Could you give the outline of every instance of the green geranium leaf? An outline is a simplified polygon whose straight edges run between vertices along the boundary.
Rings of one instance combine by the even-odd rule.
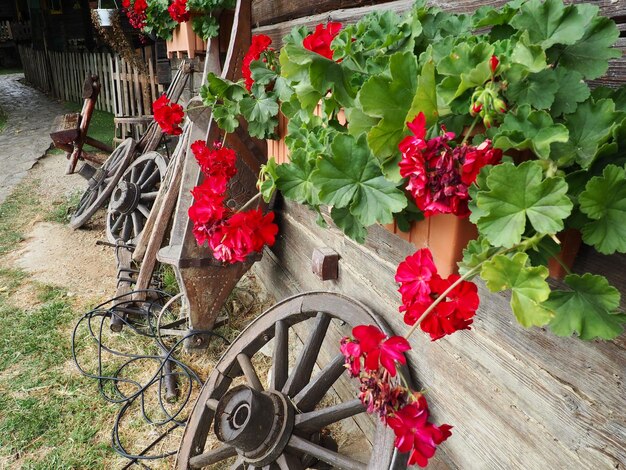
[[[364,84],[359,93],[358,98],[364,112],[374,118],[380,118],[380,122],[372,128],[368,135],[368,143],[374,155],[382,160],[387,157],[398,152],[397,147],[404,134],[406,120],[414,118],[407,116],[417,89],[417,60],[413,53],[394,53],[390,60],[390,76],[384,75],[373,76]]]
[[[255,60],[250,63],[251,76],[255,84],[266,85],[275,80],[278,76],[275,71],[268,68],[266,63],[261,60]]]
[[[216,122],[219,128],[229,133],[233,133],[239,125],[237,117],[239,113],[239,108],[238,103],[226,100],[221,104],[216,104],[212,110],[212,115]]]
[[[570,114],[576,111],[579,103],[584,101],[590,96],[590,89],[584,81],[582,75],[578,72],[566,69],[562,67],[556,67],[556,80],[558,84],[558,88],[555,95],[553,104],[550,108],[550,113],[554,119],[562,114]]]
[[[435,64],[431,57],[429,51],[425,62],[422,66],[421,73],[418,79],[417,89],[409,110],[407,114],[407,120],[410,120],[421,112],[425,115],[427,123],[435,123],[439,117],[437,99],[435,75]]]
[[[275,170],[277,175],[276,186],[286,198],[299,203],[304,203],[315,206],[319,204],[318,192],[311,180],[311,176],[315,166],[315,159],[309,158],[305,149],[297,149],[291,152],[289,163],[278,165]]]
[[[259,190],[265,202],[269,203],[276,189],[276,181],[278,177],[276,171],[277,165],[275,159],[271,155],[266,164],[261,165],[261,170],[259,176],[259,181],[260,183]]]
[[[510,57],[511,63],[514,63],[522,65],[531,73],[537,73],[543,71],[546,67],[546,56],[545,52],[541,46],[530,42],[528,31],[524,31],[521,35],[512,52]]]
[[[364,244],[367,234],[367,230],[365,226],[363,226],[355,216],[351,214],[349,208],[341,208],[333,207],[331,210],[331,217],[336,225],[348,236],[359,243]]]
[[[518,166],[511,163],[503,163],[492,168],[487,179],[488,190],[480,190],[477,194],[477,205],[485,214],[476,221],[480,232],[493,246],[511,247],[519,243],[526,228],[526,218],[535,231],[541,234],[555,234],[564,228],[563,220],[571,213],[573,205],[567,195],[567,184],[562,177],[542,178],[542,167],[538,161],[527,161]]]
[[[484,84],[486,80],[490,78],[491,72],[489,61],[495,50],[493,45],[483,41],[473,45],[468,42],[464,42],[458,45],[451,51],[449,55],[440,61],[437,65],[437,72],[442,75],[446,76],[445,83],[441,88],[444,100],[449,103],[461,95],[468,90]]]
[[[556,75],[553,69],[545,69],[538,73],[532,73],[515,80],[511,80],[510,84],[507,90],[507,96],[509,100],[521,105],[527,104],[537,109],[546,109],[550,107],[555,99],[555,95],[560,85],[557,80]]]
[[[463,257],[462,261],[458,263],[459,270],[459,274],[464,275],[494,255],[497,249],[490,244],[488,240],[483,237],[479,237],[478,239],[470,241],[463,251]]]
[[[565,282],[572,291],[553,291],[544,305],[556,313],[549,326],[554,333],[559,336],[569,336],[575,333],[583,340],[590,340],[595,338],[612,339],[620,335],[623,329],[623,325],[626,321],[626,315],[617,312],[620,300],[620,292],[608,283],[607,279],[602,276],[587,273],[582,276],[573,274],[566,277]]]
[[[609,139],[614,125],[620,114],[615,111],[615,105],[611,99],[603,99],[594,103],[590,100],[583,103],[578,106],[575,113],[565,116],[565,124],[569,132],[569,139],[564,143],[554,145],[552,149],[554,154],[553,158],[562,161],[574,161],[584,168],[589,168],[596,158],[599,147]]]
[[[580,40],[568,46],[558,46],[548,53],[554,61],[558,61],[559,65],[580,73],[588,80],[599,78],[605,74],[608,68],[608,60],[621,57],[621,50],[610,47],[615,44],[619,37],[619,31],[614,21],[605,17],[595,17],[586,28],[583,36]]]
[[[523,105],[518,108],[516,112],[507,112],[501,126],[494,131],[494,146],[506,150],[512,148],[519,150],[528,149],[532,150],[534,154],[541,158],[546,159],[550,157],[551,145],[556,142],[568,142],[568,129],[562,124],[555,124],[548,112],[532,110],[529,105]]]
[[[333,141],[331,145],[333,156],[329,158],[322,158],[317,165],[317,169],[310,178],[320,190],[319,196],[322,203],[340,208],[348,208],[363,226],[368,226],[377,222],[382,223],[390,223],[393,219],[393,214],[402,210],[408,204],[405,195],[392,183],[386,180],[382,174],[377,162],[366,144],[365,134],[357,140],[350,135],[340,134]]]
[[[358,105],[354,107],[346,109],[346,118],[348,122],[348,130],[351,135],[357,137],[362,133],[367,133],[375,126],[379,123],[380,119],[372,117],[364,113]]]
[[[585,27],[589,20],[582,15],[576,6],[564,6],[562,0],[547,0],[543,2],[539,0],[531,0],[522,6],[519,13],[512,18],[510,24],[516,29],[522,31],[528,31],[530,40],[546,49],[555,44],[563,44],[570,45],[575,43],[582,37]]]
[[[252,136],[260,138],[266,138],[271,135],[278,122],[276,118],[279,110],[279,107],[274,96],[270,95],[261,94],[259,98],[252,96],[248,96],[243,98],[240,103],[241,112],[248,123],[248,131]]]
[[[606,254],[611,254],[615,252],[626,252],[626,171],[622,168],[613,165],[609,165],[605,168],[602,176],[594,177],[587,183],[585,190],[579,195],[580,210],[593,220],[582,227],[582,232],[585,243],[592,245],[600,252]]]
[[[493,292],[498,292],[511,288],[511,307],[519,323],[525,327],[542,326],[549,322],[553,316],[553,312],[541,305],[549,298],[550,288],[546,281],[548,270],[545,266],[535,267],[528,266],[528,254],[520,252],[510,257],[503,254],[495,256],[490,260],[484,263],[481,272],[481,277],[485,280],[487,287]]]
[[[205,95],[223,100],[225,99],[233,101],[237,101],[241,100],[245,96],[249,94],[243,85],[239,83],[235,83],[229,80],[220,77],[211,72],[207,73],[207,84],[204,86],[209,88],[205,91]],[[206,105],[211,105],[213,102],[207,103],[205,102]]]

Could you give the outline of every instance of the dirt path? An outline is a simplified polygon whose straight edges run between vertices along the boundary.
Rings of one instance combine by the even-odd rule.
[[[87,185],[79,175],[64,175],[66,160],[62,155],[49,155],[39,160],[29,172],[26,181],[35,183],[43,205],[40,216],[33,221],[30,231],[17,249],[6,256],[0,261],[1,266],[20,269],[30,273],[36,282],[67,288],[69,293],[85,299],[104,298],[112,296],[116,288],[116,275],[114,254],[111,248],[96,245],[96,241],[105,239],[103,214],[102,209],[83,229],[73,230],[66,224],[44,221],[45,214],[64,203],[71,194],[82,192]]]
[[[18,183],[26,176],[26,172],[33,166],[36,161],[44,155],[51,143],[49,134],[54,118],[64,112],[61,104],[52,100],[44,94],[22,83],[23,74],[0,75],[0,106],[7,115],[7,125],[0,133],[0,204],[4,201]]]

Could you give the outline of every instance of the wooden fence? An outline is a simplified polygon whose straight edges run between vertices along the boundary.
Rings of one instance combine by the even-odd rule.
[[[3,42],[8,41],[12,39],[12,35],[11,31],[10,22],[8,21],[0,21],[0,42]]]
[[[153,60],[150,56],[146,60],[147,73],[141,71],[120,56],[108,53],[46,52],[23,46],[18,47],[24,69],[25,79],[39,89],[65,101],[82,102],[82,88],[85,77],[89,74],[98,74],[102,87],[96,105],[96,109],[110,112],[117,116],[141,116],[151,114],[151,102],[164,90],[157,82]]]

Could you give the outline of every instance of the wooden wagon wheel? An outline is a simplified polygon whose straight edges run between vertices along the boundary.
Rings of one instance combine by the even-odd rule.
[[[217,464],[216,468],[227,468],[225,460],[237,456],[230,468],[248,470],[257,468],[288,470],[303,469],[323,462],[335,468],[355,470],[373,469],[380,470],[407,468],[407,454],[399,454],[393,445],[393,432],[378,421],[369,464],[363,463],[328,446],[329,439],[320,439],[320,431],[332,424],[365,411],[358,397],[330,407],[321,405],[322,400],[345,370],[343,356],[338,352],[326,364],[321,364],[320,350],[331,320],[352,326],[363,324],[374,324],[387,334],[392,333],[380,318],[360,303],[339,294],[324,292],[311,292],[294,296],[275,305],[249,325],[234,341],[219,361],[202,389],[187,423],[177,458],[177,469],[195,469]],[[251,358],[274,337],[269,389],[264,390]],[[289,329],[306,320],[311,324],[302,351],[290,369],[289,364]],[[205,448],[212,425],[219,444],[216,448]],[[233,379],[243,374],[246,384],[232,387]],[[408,369],[403,367],[398,371],[410,385]],[[321,370],[316,375],[312,374],[316,362]],[[353,379],[354,391],[356,397],[358,382]]]
[[[132,163],[125,171],[112,193],[109,202],[106,223],[106,231],[108,240],[113,243],[119,240],[133,244],[141,233],[152,208],[167,169],[167,160],[157,152],[152,151],[143,155]]]
[[[88,187],[82,197],[75,212],[72,216],[69,224],[73,229],[77,229],[86,223],[100,207],[104,205],[127,167],[130,163],[134,154],[135,142],[133,138],[128,138],[121,143],[111,154],[102,167],[97,169],[86,163],[80,168],[79,173],[88,180]]]

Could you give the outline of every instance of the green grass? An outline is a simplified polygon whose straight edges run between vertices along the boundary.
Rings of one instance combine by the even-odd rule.
[[[64,224],[68,222],[71,216],[77,208],[84,191],[82,190],[77,190],[66,196],[62,201],[53,201],[53,208],[45,215],[44,220]]]
[[[0,75],[14,74],[19,73],[23,73],[23,70],[20,68],[1,68],[0,71]]]
[[[0,132],[2,132],[7,122],[7,116],[5,112],[4,112],[2,108],[0,108]]]
[[[37,180],[18,185],[14,191],[0,206],[0,255],[8,252],[15,248],[19,242],[24,239],[24,232],[29,225],[29,222],[33,220],[41,210],[41,202],[36,191],[38,184]]]
[[[0,321],[4,326],[0,332],[0,461],[11,461],[18,456],[22,469],[103,468],[105,460],[112,454],[107,438],[100,434],[109,426],[107,422],[113,414],[113,407],[101,401],[94,403],[94,382],[77,374],[70,362],[70,344],[69,329],[77,317],[71,303],[63,290],[48,286],[39,286],[36,291],[40,306],[27,310],[14,305],[4,297],[0,297]],[[25,279],[20,273],[0,271],[0,286],[9,280],[15,288],[15,283]]]

